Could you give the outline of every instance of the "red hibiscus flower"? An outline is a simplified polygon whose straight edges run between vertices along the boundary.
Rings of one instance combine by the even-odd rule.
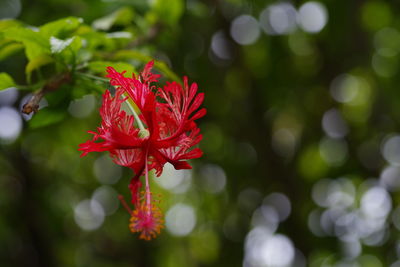
[[[120,198],[131,215],[131,221],[130,228],[132,232],[141,232],[140,238],[148,240],[157,235],[162,227],[162,218],[161,211],[155,204],[150,191],[148,173],[153,168],[157,176],[161,175],[165,163],[169,162],[177,169],[190,169],[191,167],[186,160],[201,157],[202,151],[198,148],[192,148],[203,139],[195,120],[204,116],[207,111],[203,108],[198,110],[204,99],[204,93],[197,93],[197,84],[193,83],[189,86],[187,78],[183,78],[183,86],[176,82],[168,83],[162,88],[152,85],[161,76],[151,73],[154,62],[150,61],[145,67],[142,73],[137,78],[133,73],[132,78],[123,77],[125,72],[120,73],[111,67],[106,68],[111,85],[116,89],[114,94],[107,90],[103,95],[103,103],[100,109],[102,121],[96,132],[88,131],[94,135],[92,139],[80,145],[79,151],[83,151],[81,156],[85,156],[90,152],[97,152],[108,151],[114,162],[119,165],[131,168],[135,174],[129,185],[135,210],[131,211],[127,204]],[[141,175],[145,177],[145,190],[142,197],[139,192],[142,185],[140,179]]]

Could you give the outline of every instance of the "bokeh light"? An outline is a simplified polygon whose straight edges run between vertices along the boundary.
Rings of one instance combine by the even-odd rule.
[[[17,139],[22,129],[22,121],[21,117],[16,109],[9,107],[1,107],[0,110],[0,142],[3,143],[10,143]]]
[[[337,101],[343,103],[348,103],[355,99],[360,89],[360,86],[358,78],[352,75],[346,74],[342,74],[337,77],[332,81],[330,89],[332,97]]]
[[[400,155],[399,150],[400,152],[400,136],[398,135],[394,135],[390,136],[387,136],[383,142],[381,147],[381,151],[385,159],[389,162],[394,165],[400,165]]]
[[[391,57],[384,56],[380,54],[377,53],[373,55],[372,60],[372,67],[375,72],[380,76],[386,78],[391,77],[397,73],[398,67],[398,63],[395,58]]]
[[[94,163],[93,167],[93,171],[96,177],[100,183],[105,184],[114,184],[120,179],[122,174],[122,170],[120,166],[116,165],[110,158],[109,155],[103,155],[99,157],[98,157]]]
[[[4,106],[6,105],[10,106],[14,104],[18,97],[19,93],[17,89],[18,88],[12,87],[5,90],[1,91],[0,92],[0,106]]]
[[[181,237],[190,234],[194,228],[196,224],[197,219],[194,208],[188,204],[178,203],[173,206],[166,212],[165,221],[166,228],[172,235]]]
[[[269,207],[267,206],[273,207],[275,211],[276,211],[280,222],[286,220],[289,216],[291,212],[291,203],[287,196],[281,193],[274,192],[274,193],[269,194],[268,196],[264,198],[262,207]]]
[[[373,218],[381,218],[387,216],[391,210],[391,198],[387,191],[380,187],[372,187],[365,192],[362,197],[361,202],[361,212],[366,216]]]
[[[245,253],[244,266],[252,267],[263,266],[274,266],[279,267],[290,266],[294,259],[295,254],[295,250],[291,240],[284,235],[280,234],[275,234],[271,233],[268,229],[261,227],[257,227],[250,231],[246,238],[245,245]]]
[[[112,187],[103,185],[98,188],[93,192],[92,196],[92,200],[101,205],[104,211],[105,215],[110,215],[114,213],[118,208],[119,207],[118,194]]]
[[[232,37],[238,44],[245,45],[249,45],[254,43],[259,38],[260,34],[260,30],[258,22],[255,18],[249,15],[242,15],[234,19],[231,25],[230,32]]]
[[[318,2],[311,1],[303,4],[300,8],[298,14],[298,22],[301,28],[305,31],[311,33],[317,33],[321,31],[327,23],[328,19],[328,15],[327,11],[325,7],[322,3]]]
[[[264,205],[257,209],[253,212],[252,220],[252,225],[255,227],[261,226],[265,228],[271,230],[269,231],[274,232],[278,229],[279,221],[279,215],[275,208],[267,205]]]
[[[347,157],[347,151],[348,151],[346,142],[344,140],[338,139],[327,138],[323,138],[320,143],[319,147],[321,156],[329,165],[334,166],[338,166],[342,165],[345,161]]]
[[[218,31],[212,36],[211,43],[211,50],[215,56],[216,55],[219,58],[223,60],[230,60],[234,57],[232,43],[230,42],[223,31]]]
[[[282,128],[275,131],[272,136],[272,146],[276,153],[284,157],[290,158],[294,154],[297,142],[296,137],[290,129],[284,128]]]
[[[400,168],[396,166],[390,166],[385,168],[382,172],[380,176],[380,184],[388,190],[391,191],[398,191],[400,188]]]
[[[69,113],[73,116],[79,118],[84,118],[90,115],[93,110],[94,110],[95,106],[95,97],[92,95],[86,95],[80,99],[75,100],[71,102],[68,108]]]
[[[0,19],[13,19],[19,16],[22,7],[21,2],[20,0],[2,0],[0,3]]]
[[[192,181],[192,174],[191,170],[175,170],[175,168],[169,163],[167,163],[164,167],[164,168],[163,172],[161,176],[156,178],[155,180],[159,186],[160,185],[163,188],[168,190],[174,193],[185,193],[190,188]]]
[[[398,30],[394,28],[388,27],[387,27],[380,30],[375,34],[374,39],[374,44],[375,48],[379,55],[386,57],[392,57],[397,55],[400,51],[400,34]]]
[[[296,29],[297,23],[296,25],[296,20],[297,12],[293,5],[289,3],[282,2],[275,4],[269,6],[261,12],[260,17],[260,24],[265,33],[272,35],[276,35],[287,34],[292,32]]]
[[[91,200],[85,199],[87,200],[83,200],[76,205],[74,209],[74,218],[77,225],[82,229],[88,231],[92,231],[99,228],[103,224],[105,215],[102,205],[95,200]]]
[[[220,166],[212,164],[208,164],[203,167],[202,167],[200,171],[201,177],[201,182],[203,187],[207,192],[214,193],[218,193],[225,189],[226,181],[227,180],[225,172]]]
[[[323,130],[324,130],[326,134],[332,138],[342,138],[348,133],[348,129],[347,125],[339,111],[335,109],[331,109],[326,112],[323,116],[322,123]]]

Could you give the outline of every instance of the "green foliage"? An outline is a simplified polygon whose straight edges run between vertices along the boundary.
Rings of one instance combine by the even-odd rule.
[[[0,21],[0,59],[6,60],[24,49],[27,60],[25,68],[25,80],[28,85],[16,85],[9,74],[3,73],[1,83],[3,89],[13,86],[26,89],[37,90],[53,78],[63,73],[70,73],[73,78],[69,83],[68,93],[64,94],[62,101],[67,103],[77,97],[81,97],[86,94],[98,94],[103,92],[107,86],[107,81],[104,77],[108,66],[112,66],[118,71],[126,71],[127,75],[131,75],[153,58],[149,53],[143,53],[149,49],[130,48],[139,44],[135,43],[139,33],[145,39],[147,31],[160,22],[148,22],[130,7],[122,7],[111,13],[94,21],[91,25],[85,24],[83,18],[73,17],[68,17],[49,22],[39,27],[32,27],[16,20],[8,20]],[[41,111],[30,121],[30,125],[35,128],[58,122],[66,115],[66,110],[58,110],[57,112]],[[172,72],[164,62],[156,61],[154,66],[169,78],[180,82],[179,77]],[[177,20],[182,11],[178,0],[173,16],[167,20]],[[148,10],[152,12],[160,8],[160,2],[154,10]],[[48,91],[48,97],[55,93]],[[118,27],[118,31],[112,30]],[[51,91],[57,91],[56,87]]]
[[[70,35],[70,33],[74,31],[83,23],[83,19],[74,17],[67,17],[69,18],[65,18],[51,22],[47,23],[39,28],[39,31],[42,36],[46,38],[57,37],[62,38]]]
[[[4,30],[4,38],[15,41],[22,42],[25,48],[25,52],[28,59],[31,60],[43,54],[50,54],[50,45],[47,39],[38,32],[34,31],[33,29],[21,27],[12,27]]]
[[[8,74],[3,72],[4,73],[0,73],[0,90],[3,90],[9,88],[16,85],[12,78]]]

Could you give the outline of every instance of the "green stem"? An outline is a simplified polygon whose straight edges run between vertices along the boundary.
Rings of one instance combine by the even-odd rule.
[[[149,182],[148,165],[148,150],[146,150],[145,167],[145,202],[147,215],[150,215],[151,213],[151,195]]]

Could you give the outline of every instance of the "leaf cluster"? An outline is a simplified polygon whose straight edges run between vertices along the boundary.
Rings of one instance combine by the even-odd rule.
[[[173,14],[165,16],[161,5],[162,1],[157,1],[141,15],[133,8],[129,6],[122,7],[103,17],[96,19],[90,24],[85,23],[84,19],[72,16],[52,21],[38,27],[27,25],[17,20],[0,20],[0,61],[7,62],[13,61],[15,57],[23,54],[26,60],[16,60],[20,63],[25,64],[18,69],[25,69],[25,74],[5,72],[0,72],[0,91],[14,86],[21,90],[39,92],[45,88],[49,105],[46,112],[41,112],[32,120],[31,125],[40,126],[62,120],[69,102],[74,99],[80,98],[87,94],[99,94],[103,93],[108,84],[108,80],[104,78],[106,67],[111,65],[118,71],[126,71],[128,76],[153,58],[153,54],[156,48],[150,42],[165,28],[175,23],[179,18],[182,12],[182,7],[176,7]],[[164,74],[167,78],[178,81],[180,80],[163,61],[155,61],[155,68]],[[71,78],[49,90],[48,84],[63,75],[67,75]]]

